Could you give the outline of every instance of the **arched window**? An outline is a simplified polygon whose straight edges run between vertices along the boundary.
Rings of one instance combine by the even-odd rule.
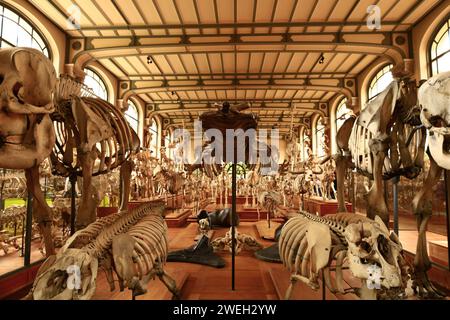
[[[108,100],[108,93],[105,82],[103,80],[96,72],[91,69],[85,67],[84,71],[86,75],[85,77],[84,84],[91,89],[94,94],[98,97],[106,101]]]
[[[136,132],[134,133],[138,133],[139,121],[139,116],[137,107],[133,101],[129,100],[128,101],[128,108],[124,115],[131,128]]]
[[[316,156],[320,158],[326,155],[325,148],[325,127],[322,116],[321,118],[320,116],[318,120],[317,120],[315,136],[316,134]]]
[[[166,133],[164,139],[164,144],[166,152],[166,156],[171,159],[173,159],[173,149],[169,147],[172,141],[171,134],[169,130],[166,130]]]
[[[347,108],[347,99],[343,98],[339,104],[336,110],[336,132],[339,130],[342,125],[352,114],[353,113],[351,109]]]
[[[37,29],[33,27],[31,23],[26,18],[11,10],[5,7],[0,5],[0,48],[17,47],[30,47],[39,50],[46,56],[50,58],[49,48],[46,42]]]
[[[438,31],[431,44],[430,52],[431,70],[433,75],[443,72],[450,71],[450,17],[442,26]]]
[[[155,119],[152,119],[152,123],[150,127],[149,128],[149,133],[151,134],[150,149],[152,156],[158,157],[159,154],[158,149],[158,125]]]
[[[390,64],[381,69],[374,77],[371,81],[370,83],[368,95],[369,100],[371,100],[379,94],[393,81],[393,77],[391,71],[391,70],[393,66],[394,65]]]

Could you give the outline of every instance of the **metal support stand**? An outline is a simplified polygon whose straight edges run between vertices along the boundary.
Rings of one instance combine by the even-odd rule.
[[[399,221],[398,202],[398,183],[400,179],[399,177],[395,177],[392,179],[393,187],[393,210],[394,228],[394,232],[398,237],[399,235]]]
[[[446,194],[446,214],[447,220],[446,218],[447,226],[447,243],[450,243],[450,171],[448,170],[444,170],[444,178]],[[450,249],[447,249],[448,253],[448,261],[450,261]],[[450,271],[450,265],[449,263],[448,268]]]
[[[326,287],[325,282],[324,271],[323,268],[321,273],[322,275],[322,300],[325,301],[326,299]]]
[[[231,284],[233,292],[235,289],[235,255],[236,255],[235,251],[236,245],[235,230],[235,226],[236,206],[237,191],[236,176],[237,174],[236,161],[233,161],[232,166],[232,201],[231,224],[231,228],[232,234],[231,232],[232,244],[232,273],[231,277],[232,282]]]
[[[70,235],[73,235],[75,232],[75,228],[76,208],[76,200],[75,202],[76,196],[76,187],[77,177],[76,172],[75,174],[71,174],[70,178],[71,188],[71,210],[70,229]]]
[[[356,213],[356,202],[355,191],[356,193],[355,186],[355,175],[353,171],[350,171],[351,183],[350,181],[351,187],[351,197],[352,209],[352,213]]]
[[[30,265],[31,255],[31,249],[32,227],[32,222],[33,224],[32,217],[33,196],[30,191],[29,193],[28,191],[27,207],[26,218],[26,226],[25,243],[24,264],[26,266]]]

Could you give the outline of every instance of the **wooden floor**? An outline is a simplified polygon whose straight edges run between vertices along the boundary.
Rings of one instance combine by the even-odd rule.
[[[242,251],[236,258],[236,267],[235,290],[231,290],[231,254],[225,250],[219,254],[226,262],[225,268],[219,269],[201,265],[185,263],[168,262],[165,269],[175,280],[181,289],[181,299],[188,300],[216,299],[223,300],[241,300],[250,299],[271,300],[283,298],[289,283],[289,272],[280,264],[266,262],[256,259],[252,251]],[[194,244],[194,239],[198,233],[197,228],[197,223],[191,223],[181,228],[170,227],[168,233],[170,251],[186,248]],[[96,293],[93,299],[124,300],[131,299],[131,291],[119,292],[118,287],[111,293],[104,274],[101,270],[98,276]],[[158,279],[151,281],[148,286],[148,292],[136,299],[156,300],[171,299],[172,295]],[[304,285],[299,283],[293,293],[292,298],[302,300],[320,300],[324,297],[322,289],[315,291]],[[0,275],[23,265],[23,258],[16,252],[0,258]],[[273,242],[260,238],[254,222],[241,222],[238,231],[255,237],[264,247],[271,246]],[[400,230],[401,238],[404,248],[409,251],[415,251],[416,237],[417,232],[408,230]],[[340,296],[332,294],[325,289],[325,300],[348,299],[356,299],[351,295]],[[43,258],[37,248],[37,243],[33,243],[32,262]],[[428,232],[427,234],[428,240],[440,240],[443,236]],[[214,230],[214,238],[223,236],[228,228]],[[346,276],[347,282],[351,282],[351,276]]]
[[[165,270],[177,280],[184,282],[181,292],[181,299],[192,299],[196,300],[213,299],[239,300],[248,299],[259,299],[264,300],[279,299],[269,273],[274,264],[258,260],[253,256],[253,252],[243,250],[236,258],[236,266],[235,291],[231,290],[231,254],[225,251],[219,255],[226,260],[226,267],[220,269],[196,264],[172,262],[167,263]],[[168,233],[170,250],[177,250],[186,248],[194,243],[194,239],[197,234],[197,224],[193,223],[183,228],[170,228]],[[127,290],[123,293],[110,293],[103,273],[98,276],[97,292],[94,298],[99,299],[131,299],[131,295]],[[166,299],[170,296],[158,279],[149,283],[147,294],[136,298],[138,299]],[[255,236],[257,233],[254,223],[244,222],[238,228],[239,232]],[[223,236],[228,229],[215,230],[214,237]],[[272,245],[270,241],[260,240],[264,246]]]

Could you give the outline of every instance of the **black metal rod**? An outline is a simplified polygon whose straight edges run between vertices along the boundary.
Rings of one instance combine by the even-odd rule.
[[[399,220],[398,201],[398,187],[399,177],[396,177],[392,179],[393,185],[393,209],[394,229],[394,233],[397,234],[398,237],[399,233]]]
[[[31,248],[32,228],[32,223],[33,225],[32,216],[33,197],[31,193],[32,192],[28,192],[27,206],[26,225],[25,243],[24,264],[26,266],[30,265],[31,257]]]
[[[325,301],[326,299],[326,290],[325,279],[324,274],[324,270],[323,268],[321,273],[322,275],[322,300]]]
[[[233,161],[232,166],[232,204],[231,221],[232,231],[231,229],[232,243],[232,273],[231,277],[232,283],[232,289],[234,292],[235,288],[235,249],[236,245],[235,232],[235,225],[236,209],[237,187],[236,178],[237,170],[236,165],[236,161]]]
[[[76,186],[77,176],[76,174],[72,174],[70,177],[71,189],[71,212],[70,231],[70,235],[73,235],[75,232],[75,227],[76,209],[76,201],[75,203],[76,195]]]
[[[446,213],[447,217],[446,221],[447,225],[447,244],[450,243],[450,171],[448,170],[444,170],[444,175],[446,195]],[[448,248],[447,247],[448,255],[448,261],[450,261],[450,249]],[[450,264],[448,264],[448,268],[450,271]]]

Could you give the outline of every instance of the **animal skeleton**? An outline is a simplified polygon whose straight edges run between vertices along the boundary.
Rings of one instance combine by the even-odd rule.
[[[279,249],[281,260],[291,273],[291,284],[286,292],[285,298],[289,299],[296,281],[301,281],[316,290],[320,287],[319,280],[319,272],[323,272],[326,285],[331,292],[344,294],[354,292],[365,295],[365,290],[344,289],[343,269],[346,260],[353,275],[362,281],[362,288],[366,287],[367,281],[370,277],[370,270],[376,266],[381,273],[379,285],[389,290],[396,288],[405,288],[407,279],[407,267],[401,253],[402,247],[397,237],[389,232],[377,215],[374,221],[362,216],[348,213],[340,213],[323,217],[319,217],[302,211],[299,215],[288,220],[282,229],[279,241]],[[334,260],[336,273],[334,284],[331,279],[331,267]],[[362,298],[374,298],[370,293]]]
[[[250,236],[245,234],[239,233],[237,229],[235,231],[235,245],[236,243],[235,251],[236,255],[243,249],[256,251],[262,248],[262,245],[256,241],[256,239]],[[232,252],[232,239],[231,235],[233,226],[226,233],[224,237],[214,239],[211,243],[211,245],[215,251],[225,250],[229,250],[229,252]]]
[[[0,109],[1,120],[0,167],[11,169],[25,169],[28,190],[33,196],[33,214],[44,238],[47,255],[54,254],[54,248],[51,234],[52,220],[51,210],[45,200],[39,184],[39,164],[51,155],[53,173],[63,176],[75,174],[83,176],[83,190],[80,208],[76,222],[78,228],[84,227],[95,220],[96,210],[91,199],[92,193],[91,176],[107,172],[121,165],[122,191],[121,209],[125,208],[127,203],[131,164],[128,160],[129,155],[138,147],[138,140],[119,110],[101,99],[82,97],[83,86],[67,76],[60,77],[58,85],[55,70],[50,60],[37,50],[26,48],[8,48],[0,50],[0,72],[1,76],[0,91],[2,103]]]
[[[106,272],[111,291],[115,290],[113,270],[117,275],[121,292],[126,286],[132,291],[133,297],[145,293],[147,282],[156,276],[162,281],[175,296],[179,294],[174,281],[163,269],[168,253],[167,226],[163,217],[164,206],[161,202],[143,205],[123,214],[118,213],[99,219],[84,229],[77,231],[54,256],[49,257],[40,268],[31,290],[29,296],[36,300],[45,299],[90,299],[95,292],[98,267],[102,267]],[[70,266],[78,268],[82,276],[80,285],[78,290],[72,290],[66,286]]]
[[[24,175],[20,172],[8,170],[4,170],[7,171],[0,174],[0,183],[2,188],[1,195],[3,199],[10,198],[26,198],[26,180]]]
[[[343,177],[352,151],[354,163],[358,169],[370,177],[373,177],[374,181],[368,195],[368,216],[380,215],[386,224],[388,220],[388,212],[382,192],[382,178],[403,175],[411,179],[416,177],[423,167],[425,143],[425,130],[429,130],[430,169],[421,191],[417,193],[412,203],[413,211],[416,215],[419,234],[413,272],[413,288],[421,296],[441,297],[446,295],[437,289],[428,279],[427,272],[431,267],[427,251],[426,233],[427,225],[432,213],[432,188],[440,178],[442,168],[450,168],[448,153],[449,120],[447,112],[449,103],[450,85],[450,73],[439,74],[425,82],[420,88],[418,96],[415,82],[397,68],[393,73],[395,80],[376,98],[364,109],[359,118],[347,120],[338,132],[337,138],[341,153],[336,156],[337,166],[339,209],[345,211],[343,192]],[[351,131],[351,137],[349,145],[345,142]],[[375,161],[369,161],[370,152]],[[416,104],[417,100],[420,106],[420,114]]]
[[[416,82],[410,78],[409,70],[403,69],[404,65],[399,65],[392,69],[394,80],[384,91],[368,103],[357,118],[351,117],[344,122],[337,134],[337,142],[340,152],[335,156],[338,188],[337,187],[338,210],[342,212],[346,211],[344,200],[344,178],[347,167],[355,166],[358,171],[368,176],[374,180],[368,195],[367,216],[371,218],[378,216],[388,225],[389,215],[383,193],[383,179],[389,179],[395,176],[404,176],[411,179],[418,175],[423,165],[425,139],[424,128],[416,130],[412,128],[420,124],[416,107],[417,97]]]
[[[420,118],[423,125],[427,128],[429,133],[428,140],[430,164],[430,168],[421,189],[415,196],[413,200],[413,211],[417,218],[418,235],[417,248],[414,261],[413,288],[420,296],[443,297],[446,295],[436,288],[429,280],[426,272],[431,269],[431,263],[428,255],[427,248],[426,232],[429,219],[431,218],[432,212],[433,187],[439,180],[442,174],[443,169],[450,170],[450,158],[449,154],[450,148],[450,116],[448,111],[450,104],[450,72],[445,72],[437,75],[431,78],[420,86],[418,93],[418,103],[420,107]]]

